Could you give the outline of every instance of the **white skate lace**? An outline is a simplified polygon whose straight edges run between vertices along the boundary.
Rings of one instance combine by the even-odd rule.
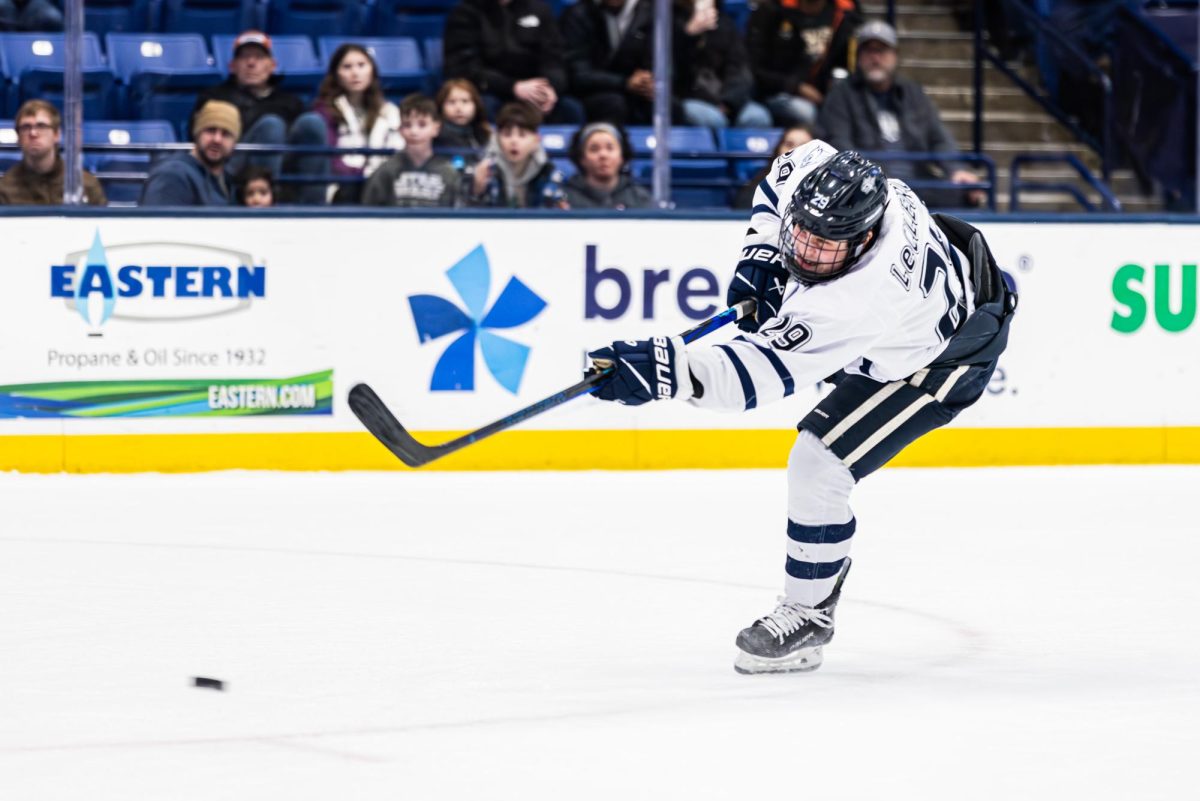
[[[771,613],[759,619],[759,623],[781,642],[789,635],[795,632],[803,625],[811,623],[823,628],[830,628],[833,624],[833,620],[830,614],[817,608],[808,607],[792,602],[787,601],[785,597],[779,597],[776,609]]]

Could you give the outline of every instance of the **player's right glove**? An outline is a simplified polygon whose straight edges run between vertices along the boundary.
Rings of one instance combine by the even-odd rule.
[[[752,298],[757,302],[757,314],[740,319],[737,324],[743,331],[754,332],[766,321],[778,315],[781,306],[789,274],[779,261],[778,252],[769,246],[747,246],[743,252],[743,258],[738,265],[727,293],[727,305],[732,306],[745,299]]]

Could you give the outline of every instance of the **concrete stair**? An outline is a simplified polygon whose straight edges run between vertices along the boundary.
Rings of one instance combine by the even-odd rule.
[[[899,40],[901,73],[920,83],[942,113],[942,119],[964,152],[973,149],[974,89],[974,34],[960,29],[955,0],[899,0],[896,23]],[[1092,149],[1078,141],[1074,135],[1001,72],[985,64],[984,75],[984,124],[982,149],[997,165],[997,209],[1009,210],[1011,160],[1019,153],[1072,153],[1099,177],[1101,160]],[[1021,180],[1069,184],[1078,188],[1097,208],[1103,208],[1101,198],[1067,163],[1025,164],[1020,170]],[[1109,184],[1126,212],[1154,212],[1163,209],[1158,197],[1144,195],[1132,170],[1115,170]],[[1069,193],[1022,192],[1018,200],[1021,212],[1079,212],[1084,210]],[[1031,65],[1012,64],[1025,81],[1038,85],[1038,74]],[[862,10],[868,18],[885,18],[885,4],[866,4]]]

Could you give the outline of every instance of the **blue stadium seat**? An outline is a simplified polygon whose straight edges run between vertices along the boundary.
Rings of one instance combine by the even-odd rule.
[[[377,64],[385,92],[398,93],[428,90],[429,73],[425,70],[417,41],[410,38],[376,38],[323,36],[318,39],[318,46],[322,62],[329,64],[334,53],[341,44],[351,43],[361,45],[371,54]]]
[[[443,79],[443,40],[440,36],[435,38],[427,38],[422,41],[422,47],[426,68],[429,72],[431,85],[439,87]]]
[[[635,180],[642,181],[648,180],[652,172],[652,161],[644,157],[653,155],[656,143],[652,126],[631,126],[627,131],[634,154],[644,158],[635,158],[631,166]],[[695,179],[726,179],[728,174],[726,159],[719,158],[707,159],[681,158],[671,160],[672,177]],[[671,127],[669,146],[673,152],[717,153],[712,134],[707,127]]]
[[[782,134],[783,129],[775,128],[726,128],[715,131],[720,151],[747,152],[762,153],[765,158],[761,160],[730,159],[736,180],[743,182],[747,181],[769,162],[770,157]]]
[[[310,38],[302,35],[271,36],[273,53],[277,66],[277,73],[281,79],[279,87],[307,98],[312,97],[325,73],[325,67],[317,55]],[[217,69],[223,74],[228,74],[228,63],[232,58],[236,34],[212,36],[213,54]]]
[[[15,121],[10,119],[2,119],[0,123],[0,145],[17,145],[18,137],[15,127]],[[21,159],[21,152],[17,148],[0,150],[0,175]]]
[[[169,143],[178,141],[173,124],[167,120],[122,121],[103,121],[85,121],[83,125],[83,141],[85,145],[106,144],[116,145]],[[147,172],[154,157],[148,154],[128,152],[85,153],[85,168],[97,173],[112,172]],[[136,203],[141,193],[141,180],[134,180],[101,178],[108,200],[117,203]]]
[[[543,125],[540,130],[542,144],[548,155],[555,157],[563,157],[567,156],[572,138],[577,130],[577,126],[565,125]]]
[[[13,82],[8,91],[7,107],[10,113],[15,113],[17,106],[26,100],[37,98],[44,99],[62,108],[63,72],[65,63],[64,38],[62,34],[40,33],[0,33],[0,49],[3,53],[3,68],[7,77]],[[116,96],[112,74],[105,64],[97,37],[90,33],[84,33],[82,59],[84,89],[84,116],[111,116],[115,108]]]
[[[106,38],[108,53],[114,72],[126,87],[126,112],[134,119],[168,119],[183,131],[199,91],[222,81],[224,77],[212,64],[204,38],[198,34],[109,34]]]
[[[197,33],[208,36],[221,33],[235,33],[248,29],[261,27],[258,3],[254,0],[164,0],[162,14],[162,30],[166,32]]]
[[[269,0],[266,25],[268,32],[283,34],[301,34],[315,37],[324,35],[337,36],[352,36],[363,30],[364,7],[356,0]]]
[[[560,171],[565,179],[569,179],[578,172],[576,165],[567,158],[552,158],[551,161],[556,168]]]
[[[376,0],[374,6],[375,10],[370,29],[375,36],[405,36],[419,39],[443,37],[445,19],[450,10],[457,4],[457,0]]]
[[[108,33],[149,31],[157,29],[158,0],[87,0],[84,9],[85,30],[98,36],[102,36]]]
[[[728,189],[713,187],[688,187],[672,187],[671,197],[677,208],[692,208],[723,209],[729,207]]]

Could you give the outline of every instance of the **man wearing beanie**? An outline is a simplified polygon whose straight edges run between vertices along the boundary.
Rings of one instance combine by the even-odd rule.
[[[144,185],[140,202],[140,206],[225,206],[231,203],[232,194],[230,177],[226,167],[241,133],[239,110],[228,102],[214,100],[206,103],[194,116],[192,133],[194,145],[191,151],[159,162],[152,167],[148,179]]]

